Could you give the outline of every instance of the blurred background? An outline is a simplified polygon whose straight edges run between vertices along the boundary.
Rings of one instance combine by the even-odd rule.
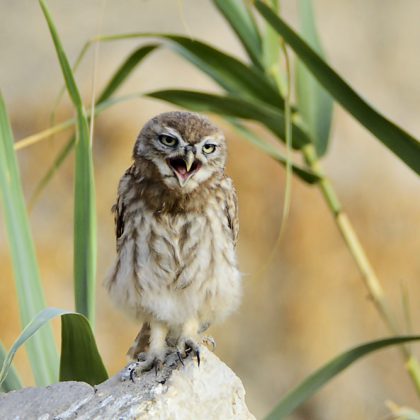
[[[230,146],[228,172],[233,178],[239,194],[241,231],[239,245],[239,259],[244,282],[244,295],[241,309],[222,325],[210,331],[218,343],[216,354],[238,374],[245,386],[249,408],[259,418],[264,417],[284,393],[333,356],[360,343],[389,335],[368,297],[358,271],[318,190],[293,179],[291,212],[281,242],[275,247],[280,227],[285,181],[283,168],[225,127]],[[330,151],[324,165],[383,285],[403,331],[402,289],[408,290],[413,330],[419,334],[420,264],[420,199],[418,177],[338,106],[335,109]],[[420,4],[417,0],[355,0],[351,2],[320,0],[314,2],[320,36],[330,63],[367,101],[419,139],[420,135],[420,81],[419,26]],[[97,342],[111,375],[125,364],[125,354],[139,328],[112,306],[101,285],[115,252],[113,219],[110,210],[115,198],[119,178],[130,163],[131,150],[138,131],[152,115],[175,108],[159,101],[140,99],[111,108],[97,119],[94,140],[98,226]],[[89,0],[49,0],[49,5],[68,55],[73,62],[83,43],[93,35],[145,31],[170,32],[197,37],[240,57],[245,57],[236,39],[209,0]],[[0,84],[12,121],[16,140],[48,127],[53,103],[63,81],[48,30],[37,1],[29,0],[12,1],[0,0]],[[344,372],[295,413],[293,419],[387,419],[386,400],[420,408],[397,349],[389,349],[366,358]],[[48,305],[72,309],[72,259],[73,163],[71,159],[60,169],[31,211],[30,218]],[[214,83],[168,50],[160,50],[149,57],[121,89],[120,93],[143,92],[172,87],[218,91]],[[0,337],[8,349],[21,329],[4,224],[0,222]],[[26,198],[30,198],[36,185],[68,137],[68,133],[18,152]],[[99,45],[96,80],[97,93],[122,61],[141,41],[131,40]],[[78,82],[87,105],[91,102],[93,62],[92,52],[78,71]],[[15,360],[26,384],[33,384],[26,355],[20,351]],[[297,1],[283,0],[283,15],[296,28]],[[67,98],[58,111],[57,122],[73,116]],[[54,322],[55,334],[59,337],[59,322]],[[217,117],[211,117],[217,123],[224,125]]]

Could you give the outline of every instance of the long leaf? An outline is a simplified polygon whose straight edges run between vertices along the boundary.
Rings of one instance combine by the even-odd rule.
[[[66,320],[62,322],[62,352],[60,366],[60,380],[79,380],[87,382],[94,385],[106,380],[108,376],[97,348],[88,320],[81,314],[56,308],[46,308],[36,315],[27,325],[12,346],[4,361],[0,374],[0,384],[4,381],[10,371],[10,367],[13,359],[16,353],[21,346],[30,339],[34,339],[47,327],[47,323],[55,317],[60,316]]]
[[[144,58],[145,58],[152,52],[160,46],[156,44],[150,44],[138,48],[127,57],[123,63],[115,72],[99,96],[96,102],[96,105],[100,104],[112,96],[115,92],[121,85]]]
[[[138,48],[127,57],[124,62],[114,73],[100,94],[96,102],[95,111],[95,117],[104,110],[119,101],[108,100],[118,89],[133,71],[139,63],[158,47],[155,43]],[[32,205],[42,192],[54,175],[65,161],[73,149],[75,141],[75,137],[73,135],[62,148],[57,155],[51,165],[38,183],[31,198],[31,203]]]
[[[297,60],[296,67],[296,93],[299,112],[306,125],[309,133],[314,141],[316,150],[319,157],[323,156],[327,150],[331,126],[333,103],[331,96],[319,83],[300,61],[301,60]],[[324,58],[323,50],[316,27],[315,19],[311,0],[299,0],[299,14],[302,38],[318,53],[320,57]]]
[[[284,105],[284,100],[278,93],[274,86],[270,84],[262,72],[250,67],[233,57],[209,45],[199,41],[180,36],[164,34],[157,34],[153,36],[159,36],[172,42],[175,46],[175,51],[182,55],[186,59],[211,77],[230,94],[250,99],[256,99],[271,106],[283,109]]]
[[[229,117],[227,121],[235,128],[238,133],[244,137],[244,138],[274,159],[282,165],[286,167],[287,161],[287,157],[279,153],[277,149],[267,142],[263,141],[262,139],[249,129],[238,121]],[[303,168],[295,163],[292,163],[293,173],[294,174],[304,181],[310,184],[313,184],[319,181],[321,178],[311,171]]]
[[[41,310],[45,307],[45,303],[38,265],[36,259],[34,246],[30,232],[16,156],[13,146],[13,136],[2,95],[0,94],[0,195],[4,210],[4,214],[12,258],[19,304],[20,316],[22,325],[26,324]],[[37,385],[44,386],[54,381],[57,377],[58,359],[51,329],[47,328],[27,344],[28,354]]]
[[[250,67],[234,57],[223,52],[205,43],[185,37],[171,34],[157,33],[129,33],[123,34],[104,36],[100,36],[95,39],[96,41],[107,42],[138,38],[148,38],[153,37],[168,41],[170,46],[179,54],[202,71],[207,74],[229,93],[245,98],[251,98],[275,107],[284,108],[284,100],[279,94],[275,86],[271,84],[262,71],[254,67]]]
[[[236,97],[211,94],[193,91],[179,90],[164,90],[149,93],[145,95],[151,97],[167,101],[192,110],[200,112],[211,112],[219,115],[259,121],[281,139],[285,139],[285,128],[284,113],[277,111],[273,108],[264,106],[260,104],[255,104]],[[301,148],[310,141],[305,132],[298,125],[293,125],[293,147],[297,148]]]
[[[339,75],[320,58],[318,54],[305,43],[288,25],[260,0],[255,0],[255,6],[261,14],[283,38],[295,52],[310,71],[331,95],[364,126],[382,142],[387,147],[419,175],[420,173],[420,142],[391,121],[387,119],[363,100]]]
[[[22,385],[19,377],[16,370],[12,364],[11,364],[8,371],[7,375],[5,377],[4,382],[0,386],[0,392],[8,392],[14,390],[21,389]],[[0,343],[0,365],[2,366],[6,358],[7,353],[1,341]]]
[[[291,413],[314,394],[334,377],[350,365],[362,357],[372,352],[386,347],[400,344],[411,341],[420,340],[420,336],[403,336],[384,339],[371,342],[361,345],[343,353],[335,358],[311,375],[306,378],[300,385],[286,395],[268,416],[265,420],[279,420],[284,418]]]
[[[62,337],[60,369],[60,381],[82,381],[94,385],[98,384],[106,380],[108,376],[101,358],[100,357],[94,337],[88,321],[84,316],[77,314],[66,314],[61,317],[62,329]]]
[[[248,54],[254,65],[263,70],[263,62],[261,53],[262,49],[262,40],[254,17],[250,9],[243,0],[213,0],[213,2],[232,28]]]
[[[51,16],[44,0],[39,0],[49,27],[70,98],[75,106],[77,115],[77,124],[75,170],[74,231],[74,281],[76,310],[86,316],[94,326],[95,306],[96,248],[96,226],[95,203],[95,193],[91,145],[89,137],[89,128],[86,113],[70,66]]]

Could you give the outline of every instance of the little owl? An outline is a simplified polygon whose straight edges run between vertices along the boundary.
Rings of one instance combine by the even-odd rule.
[[[178,350],[178,357],[185,357],[191,350],[200,364],[200,346],[204,340],[200,335],[212,324],[222,320],[238,307],[241,293],[240,274],[237,268],[235,249],[238,233],[238,219],[237,200],[232,180],[224,174],[227,148],[223,133],[204,116],[187,112],[169,112],[157,116],[149,121],[140,132],[133,150],[133,163],[120,180],[116,203],[113,207],[116,227],[117,257],[106,283],[107,290],[117,305],[143,324],[139,334],[128,353],[133,359],[137,358],[136,371],[143,371],[162,366],[168,353]]]

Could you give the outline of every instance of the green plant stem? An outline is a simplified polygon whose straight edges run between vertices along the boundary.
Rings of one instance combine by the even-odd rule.
[[[309,144],[302,148],[303,155],[308,165],[314,173],[320,177],[318,184],[320,189],[333,216],[339,230],[348,248],[358,267],[370,296],[382,319],[392,334],[399,335],[398,328],[387,303],[383,289],[369,260],[346,213],[344,211],[331,182],[325,174],[313,145]],[[406,367],[415,387],[420,397],[420,366],[417,360],[411,354],[407,347],[402,345],[400,348],[404,359],[408,360]]]
[[[352,226],[350,221],[345,213],[330,181],[325,175],[317,156],[315,149],[313,145],[307,145],[302,150],[304,156],[309,166],[321,179],[318,185],[333,215],[340,232],[354,259],[361,273],[366,286],[375,305],[380,313],[382,318],[392,333],[396,335],[398,330],[385,300],[384,293],[381,285]]]

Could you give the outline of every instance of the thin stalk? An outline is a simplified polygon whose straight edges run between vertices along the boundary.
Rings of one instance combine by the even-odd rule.
[[[366,286],[374,303],[386,324],[392,333],[397,334],[398,329],[385,300],[384,292],[380,283],[351,224],[351,223],[343,209],[341,204],[330,181],[325,175],[317,156],[314,146],[311,143],[302,149],[303,154],[310,168],[322,178],[318,184],[342,236],[352,255],[359,269]]]
[[[339,230],[361,274],[366,287],[368,289],[370,296],[382,319],[392,334],[399,335],[399,331],[397,325],[386,300],[383,289],[370,262],[347,215],[344,211],[331,182],[326,176],[320,163],[315,148],[311,143],[302,148],[303,155],[308,165],[321,179],[318,184],[320,189],[333,216]],[[403,345],[400,348],[403,356],[407,361],[406,368],[415,386],[417,392],[420,397],[420,366],[417,360],[411,354],[407,347]]]

